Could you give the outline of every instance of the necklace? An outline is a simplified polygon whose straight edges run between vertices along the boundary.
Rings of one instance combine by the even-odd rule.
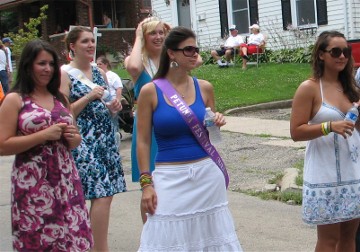
[[[336,87],[336,90],[339,92],[343,93],[343,89],[341,88]]]
[[[183,93],[181,93],[175,88],[178,93],[180,94],[183,99],[184,99],[188,92],[190,84],[189,79],[189,77],[187,77],[186,85],[185,92]]]

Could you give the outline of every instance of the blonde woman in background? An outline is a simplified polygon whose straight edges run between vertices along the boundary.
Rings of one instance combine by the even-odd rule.
[[[125,66],[131,77],[135,85],[134,90],[136,99],[138,98],[140,91],[144,84],[150,82],[157,71],[159,66],[160,56],[164,41],[166,35],[170,29],[169,25],[161,21],[155,17],[149,17],[140,22],[136,30],[136,37],[131,54],[125,59]],[[132,141],[131,159],[132,161],[132,181],[135,182],[139,181],[139,172],[136,151],[136,121],[136,117],[135,117]],[[150,171],[154,171],[154,163],[155,155],[157,151],[157,147],[154,135],[152,136]]]

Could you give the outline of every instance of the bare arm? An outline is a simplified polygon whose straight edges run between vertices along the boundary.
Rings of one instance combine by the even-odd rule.
[[[17,136],[17,127],[19,112],[21,108],[21,99],[17,93],[12,93],[7,95],[2,104],[0,108],[0,126],[1,130],[0,139],[0,155],[12,155],[16,154],[21,153],[30,149],[37,145],[45,143],[46,141],[57,140],[61,138],[63,131],[66,127],[66,123],[61,123],[53,125],[45,129],[32,134],[21,136]]]
[[[130,54],[125,60],[124,64],[127,71],[128,71],[132,78],[134,82],[135,82],[143,70],[144,68],[142,58],[142,44],[144,43],[142,27],[143,22],[140,22],[136,30],[136,36],[134,45]]]
[[[214,121],[217,126],[220,127],[226,124],[225,119],[222,113],[216,112],[215,103],[214,90],[212,85],[210,82],[203,80],[198,80],[202,96],[204,101],[205,107],[210,107],[213,112],[215,112],[215,121]]]
[[[155,88],[153,83],[147,84],[141,89],[138,101],[137,120],[137,156],[139,167],[140,173],[149,172],[150,162],[150,153],[152,134],[152,114],[155,107],[154,101],[156,96]],[[152,186],[148,186],[143,189],[142,200],[141,204],[144,211],[153,214],[155,211],[157,203],[157,197],[153,187]]]
[[[318,109],[315,105],[316,90],[316,86],[312,80],[307,80],[302,83],[297,90],[294,96],[292,104],[292,110],[290,122],[290,130],[291,136],[294,141],[305,141],[315,139],[323,136],[321,129],[321,123],[317,124],[307,124],[316,113]],[[350,122],[341,120],[337,121],[331,121],[331,130],[341,135],[345,138],[347,138],[346,131],[353,131],[354,125]]]
[[[100,99],[102,97],[101,93],[103,92],[104,88],[100,86],[97,86],[86,95],[82,97],[76,101],[72,103],[71,104],[71,109],[75,117],[77,117],[86,106],[91,102],[96,99]],[[63,70],[61,70],[61,83],[60,90],[65,96],[69,98],[70,94],[70,87],[71,81],[69,77],[67,72]]]

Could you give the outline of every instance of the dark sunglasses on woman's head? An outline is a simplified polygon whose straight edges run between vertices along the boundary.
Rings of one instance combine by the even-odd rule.
[[[184,55],[184,56],[189,57],[191,57],[195,55],[195,53],[199,53],[200,49],[197,47],[191,46],[187,46],[181,49],[180,48],[174,49],[171,50],[175,51],[182,51]]]
[[[335,58],[339,58],[341,55],[342,54],[343,54],[345,58],[350,58],[351,56],[351,47],[346,47],[342,49],[338,47],[335,47],[329,50],[324,50],[324,52],[328,52],[331,56],[331,57]]]

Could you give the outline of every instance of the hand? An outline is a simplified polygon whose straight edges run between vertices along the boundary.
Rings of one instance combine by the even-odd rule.
[[[58,124],[51,125],[51,126],[43,130],[44,136],[46,141],[55,141],[60,139],[67,125],[66,123],[56,123]]]
[[[142,40],[143,38],[143,31],[142,26],[144,22],[145,21],[141,21],[138,25],[136,31],[136,37]]]
[[[355,126],[352,122],[346,121],[340,120],[342,121],[335,121],[331,122],[331,131],[338,134],[342,135],[345,139],[349,136],[351,136]]]
[[[143,188],[142,192],[141,207],[145,213],[148,213],[152,215],[154,214],[157,206],[157,196],[153,186],[145,186],[147,187]]]
[[[67,125],[64,130],[63,133],[63,137],[68,141],[74,140],[77,135],[79,135],[79,133],[75,125]]]
[[[218,112],[215,113],[215,118],[214,123],[219,127],[220,127],[226,124],[225,118],[224,118],[223,114],[222,114]]]
[[[122,106],[121,101],[120,103],[117,99],[113,99],[109,104],[107,102],[106,105],[110,111],[114,114],[116,114],[120,111],[122,110]]]
[[[104,93],[104,87],[100,86],[96,86],[88,95],[90,100],[92,101],[97,99],[101,99]]]

